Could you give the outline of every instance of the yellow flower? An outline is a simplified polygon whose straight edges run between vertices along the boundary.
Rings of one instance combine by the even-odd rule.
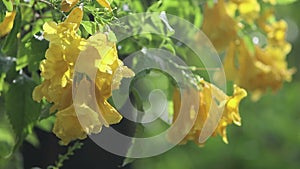
[[[112,10],[110,4],[107,0],[97,0],[98,3],[102,6],[109,9],[111,11]]]
[[[279,20],[281,21],[273,22],[272,22],[269,30],[267,31],[266,32],[268,41],[270,46],[274,47],[272,48],[277,48],[281,50],[282,52],[280,53],[285,53],[282,55],[286,55],[290,52],[291,48],[291,44],[286,41],[287,23],[283,20]]]
[[[16,13],[15,11],[11,12],[6,12],[6,15],[4,19],[0,24],[0,37],[2,37],[9,33],[13,27],[14,21],[14,20]]]
[[[110,42],[105,34],[98,33],[92,36],[88,40],[87,49],[82,54],[90,56],[89,61],[84,63],[92,63],[91,65],[87,64],[80,64],[80,67],[78,67],[78,71],[86,74],[91,77],[92,77],[93,72],[97,71],[96,79],[95,83],[97,87],[102,93],[103,98],[106,99],[111,96],[111,90],[119,88],[120,80],[124,77],[131,77],[135,75],[130,69],[123,65],[122,61],[118,59],[116,45],[114,42]],[[85,59],[87,58],[82,57]]]
[[[235,6],[235,9],[238,10],[239,14],[240,18],[248,22],[252,23],[259,15],[260,10],[260,6],[257,0],[230,0],[227,5],[232,6]],[[232,7],[231,8],[228,9],[232,9]],[[235,11],[234,14],[236,13]]]
[[[100,132],[103,125],[107,127],[111,124],[119,123],[122,117],[107,101],[104,97],[101,91],[96,87],[94,82],[84,77],[79,83],[76,87],[76,92],[74,98],[74,104],[78,118],[79,119],[84,131],[88,134],[96,133]],[[92,91],[92,84],[95,88],[95,92]]]
[[[226,11],[225,6],[224,0],[220,0],[211,8],[205,5],[204,14],[204,19],[202,27],[203,32],[206,34],[213,44],[214,46],[219,52],[225,49],[228,45],[230,41],[234,40],[237,36],[237,31],[238,27],[236,22],[234,21],[232,17],[228,15]]]
[[[274,9],[272,8],[268,8],[270,9],[266,9],[257,20],[256,22],[257,24],[260,28],[261,29],[265,32],[267,32],[271,31],[272,27],[271,29],[271,26],[270,26],[268,21],[271,20],[275,20],[274,11]]]
[[[71,141],[77,139],[82,139],[86,138],[86,134],[81,125],[76,114],[73,106],[71,105],[65,109],[61,110],[62,111],[57,112],[56,117],[56,121],[53,128],[53,132],[57,135],[56,136],[62,139],[62,144],[66,145]]]
[[[253,92],[253,99],[258,99],[261,93],[265,92],[269,88],[273,89],[274,91],[280,88],[284,80],[285,81],[290,81],[291,77],[294,72],[294,69],[288,69],[287,64],[285,60],[287,54],[279,48],[269,45],[264,48],[261,48],[257,46],[255,48],[255,52],[252,54],[246,46],[246,44],[241,40],[231,43],[223,62],[226,75],[229,79],[234,81],[235,83],[248,90]]]
[[[44,32],[44,36],[46,40],[50,41],[49,47],[45,54],[46,59],[42,61],[40,65],[41,75],[44,79],[43,83],[35,88],[33,92],[33,100],[40,101],[44,96],[47,101],[53,103],[53,105],[50,110],[51,112],[58,111],[56,114],[57,119],[54,126],[53,131],[62,141],[64,144],[68,144],[72,140],[77,138],[82,139],[86,137],[86,134],[82,128],[77,118],[72,101],[72,81],[74,64],[80,52],[84,47],[87,41],[83,39],[76,33],[79,27],[83,14],[82,10],[78,8],[75,8],[63,23],[57,24],[54,22],[48,22],[43,25]]]
[[[65,12],[69,12],[79,1],[80,0],[62,0],[61,5],[61,10]]]
[[[216,129],[215,133],[217,133],[222,136],[223,141],[226,143],[228,143],[226,128],[227,125],[233,123],[239,126],[241,125],[241,118],[239,112],[239,106],[240,102],[243,98],[247,96],[247,92],[243,89],[239,87],[236,85],[234,85],[234,91],[233,96],[228,97],[227,100],[226,104],[224,109],[225,109],[221,119],[217,128]]]
[[[43,27],[44,31],[44,36],[46,40],[50,41],[50,44],[45,56],[47,58],[40,63],[41,76],[44,78],[44,82],[41,85],[37,86],[33,93],[34,100],[40,101],[44,97],[50,102],[54,103],[51,109],[51,112],[69,107],[70,103],[72,81],[71,81],[73,74],[73,67],[78,55],[83,48],[87,41],[83,39],[75,33],[78,29],[82,18],[82,12],[80,8],[75,8],[68,17],[63,23],[57,24],[53,22],[49,22],[45,23]],[[65,95],[65,97],[60,97]],[[66,98],[70,98],[66,100]]]
[[[270,44],[280,46],[285,45],[286,41],[287,23],[283,20],[276,21],[275,18],[274,11],[271,7],[271,9],[265,11],[262,15],[257,21],[257,25],[262,29],[267,36],[268,39]]]
[[[203,80],[199,82],[202,88],[199,94],[199,106],[197,116],[196,116],[193,107],[189,110],[180,108],[181,102],[179,91],[175,90],[173,98],[174,110],[174,116],[173,121],[174,123],[179,115],[179,112],[181,109],[182,113],[189,113],[189,117],[193,120],[189,120],[191,121],[196,120],[192,128],[187,135],[182,141],[181,143],[185,143],[190,140],[192,140],[200,146],[204,144],[203,142],[199,142],[199,138],[203,133],[207,132],[207,128],[213,132],[212,135],[214,136],[218,134],[222,137],[224,142],[228,144],[226,133],[226,126],[233,123],[240,126],[241,124],[241,120],[238,107],[240,102],[247,94],[245,90],[234,85],[234,91],[233,96],[228,96],[222,91],[212,84],[211,84]],[[186,122],[185,124],[181,124],[181,128],[178,128],[176,132],[179,132],[185,128]],[[187,97],[191,95],[187,95],[186,97],[181,99],[192,99]]]
[[[57,109],[56,120],[53,130],[57,137],[61,138],[63,144],[67,144],[71,141],[77,139],[84,139],[87,134],[99,133],[103,125],[107,127],[111,124],[119,123],[122,117],[106,100],[112,95],[112,90],[118,88],[120,82],[123,77],[130,77],[135,74],[123,64],[118,58],[116,47],[115,43],[108,41],[107,35],[99,33],[90,37],[88,40],[83,39],[76,33],[82,19],[83,13],[80,8],[75,8],[64,22],[59,24],[52,22],[48,22],[44,24],[44,36],[46,40],[50,41],[49,47],[46,53],[46,59],[42,61],[40,65],[41,75],[44,79],[41,85],[37,86],[33,92],[33,100],[40,101],[43,97],[49,102],[54,103],[50,111],[53,112]],[[91,91],[94,85],[95,92]],[[76,79],[72,79],[75,74]],[[78,77],[81,73],[81,78]]]
[[[227,79],[230,80],[252,92],[252,99],[257,100],[263,92],[270,88],[274,91],[280,88],[284,81],[290,81],[295,70],[287,68],[286,57],[291,49],[291,45],[286,40],[287,23],[284,20],[276,21],[274,14],[274,10],[271,8],[266,10],[265,10],[261,17],[257,18],[256,22],[260,29],[266,34],[267,44],[263,47],[255,46],[255,50],[250,52],[250,50],[242,39],[238,39],[230,43],[226,55],[223,60],[224,67]],[[251,1],[231,0],[231,3],[234,3],[238,6],[244,3],[251,3],[255,4],[257,2]]]

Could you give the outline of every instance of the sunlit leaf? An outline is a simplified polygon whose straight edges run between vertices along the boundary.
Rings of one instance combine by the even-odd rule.
[[[8,11],[11,11],[9,12],[13,11],[13,2],[10,0],[2,0],[3,3]]]
[[[97,29],[97,23],[90,21],[82,21],[81,24],[88,34],[92,35],[96,33]]]
[[[111,42],[117,42],[117,39],[115,34],[113,33],[115,32],[109,31],[108,36],[108,40]]]

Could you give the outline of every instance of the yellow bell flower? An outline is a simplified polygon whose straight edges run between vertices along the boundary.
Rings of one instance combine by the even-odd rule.
[[[227,100],[222,117],[216,130],[215,133],[218,133],[222,138],[225,143],[228,143],[226,128],[227,125],[233,123],[239,126],[241,125],[241,118],[239,112],[239,106],[240,102],[243,98],[247,96],[247,91],[241,88],[236,85],[234,85],[234,91],[233,96],[228,97]]]
[[[123,77],[130,77],[135,74],[121,62],[118,57],[115,43],[108,41],[107,35],[99,33],[90,37],[88,40],[81,38],[77,33],[84,12],[79,8],[75,8],[64,22],[57,24],[54,22],[48,22],[43,25],[45,39],[50,41],[49,47],[46,53],[45,59],[40,64],[41,75],[45,80],[33,90],[33,99],[40,102],[43,97],[49,102],[54,103],[50,110],[52,113],[57,109],[56,120],[53,130],[57,137],[61,138],[63,144],[67,144],[71,141],[77,139],[84,139],[87,134],[99,133],[103,125],[107,127],[111,124],[119,123],[122,117],[106,100],[112,95],[112,90],[118,88]],[[84,76],[80,79],[73,79],[73,76],[81,73]],[[71,93],[75,86],[76,92]],[[91,90],[94,85],[95,93]],[[95,72],[95,77],[92,76]]]
[[[98,3],[102,6],[109,9],[111,11],[112,10],[110,4],[107,0],[97,0]]]
[[[15,17],[16,13],[15,11],[11,12],[6,12],[6,15],[4,19],[0,24],[0,37],[2,37],[9,33],[13,27]]]
[[[188,112],[180,112],[182,113],[189,113],[189,117],[193,120],[190,121],[196,120],[192,128],[181,142],[183,144],[190,140],[192,140],[200,146],[205,143],[199,142],[199,138],[202,132],[205,132],[203,128],[207,122],[213,131],[213,136],[220,135],[225,143],[228,143],[226,133],[226,126],[233,123],[240,126],[241,124],[241,119],[239,113],[239,104],[242,99],[248,95],[245,90],[235,85],[234,90],[233,96],[227,96],[225,93],[215,86],[203,80],[200,81],[201,90],[199,93],[199,108],[195,110],[198,111],[197,116],[192,107]],[[192,99],[187,94],[186,97],[188,98],[180,98],[180,92],[176,89],[173,96],[174,112],[173,122],[175,122],[178,116],[179,116],[180,110],[188,110],[186,109],[180,109],[181,99]],[[179,127],[176,132],[180,132],[179,130],[183,130],[186,123],[182,124],[180,129]],[[220,114],[220,121],[217,114]],[[169,137],[172,138],[172,135]],[[185,95],[182,96],[185,97]],[[171,133],[174,134],[174,132]]]
[[[87,136],[80,123],[76,114],[73,106],[71,104],[70,106],[56,113],[56,120],[53,128],[53,132],[57,135],[56,136],[60,138],[63,145],[67,145],[70,141],[77,139],[83,139]]]
[[[269,45],[274,47],[275,48],[279,48],[281,49],[283,53],[287,54],[289,53],[291,49],[291,45],[286,41],[286,34],[288,26],[286,22],[283,20],[276,21],[275,18],[274,14],[274,10],[270,9],[270,10],[265,11],[262,16],[257,21],[257,25],[263,30],[267,37],[267,40]]]
[[[291,77],[294,72],[294,69],[288,69],[286,61],[286,53],[279,48],[269,45],[264,48],[261,48],[257,46],[255,48],[255,52],[252,54],[247,47],[245,43],[241,40],[231,43],[223,62],[226,75],[229,79],[234,81],[235,83],[248,90],[253,92],[253,99],[255,100],[259,98],[260,94],[264,92],[269,88],[275,91],[281,87],[283,81],[290,81]]]
[[[281,21],[274,22],[270,25],[270,29],[266,32],[268,41],[271,47],[272,46],[275,48],[281,49],[282,52],[280,52],[285,54],[283,55],[287,55],[290,52],[291,48],[291,44],[286,41],[287,23],[283,20],[279,20]]]
[[[69,12],[79,1],[80,0],[62,0],[61,3],[61,10],[65,12]]]
[[[83,50],[87,40],[81,38],[81,37],[75,33],[78,29],[83,15],[81,9],[75,8],[68,17],[63,23],[57,24],[53,22],[46,22],[43,27],[44,31],[44,38],[50,42],[48,50],[46,52],[45,57],[46,59],[42,61],[40,65],[41,75],[44,79],[44,81],[41,85],[37,86],[33,93],[33,99],[39,101],[44,97],[50,102],[54,103],[51,109],[52,112],[56,110],[61,110],[65,108],[69,107],[70,101],[66,101],[64,97],[60,96],[64,94],[71,90],[72,82],[71,80],[73,75],[74,64],[81,50]],[[71,96],[67,95],[66,98],[71,98]]]
[[[225,8],[225,4],[224,0],[219,0],[212,8],[208,6],[205,6],[204,13],[204,19],[202,27],[203,32],[206,34],[213,44],[214,46],[219,52],[224,50],[228,45],[230,41],[234,40],[237,36],[237,32],[238,26],[236,22],[232,17],[228,15]]]

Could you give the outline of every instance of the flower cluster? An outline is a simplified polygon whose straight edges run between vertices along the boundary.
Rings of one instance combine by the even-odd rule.
[[[225,143],[228,143],[226,131],[226,126],[233,123],[239,126],[241,125],[241,118],[239,114],[239,104],[242,99],[247,96],[247,92],[243,89],[235,85],[234,84],[234,89],[233,96],[228,96],[222,91],[214,85],[201,79],[199,86],[203,89],[198,93],[199,99],[198,109],[193,106],[185,110],[185,109],[180,107],[181,103],[181,100],[187,99],[191,99],[191,95],[187,95],[183,94],[181,99],[179,90],[175,90],[173,97],[174,107],[174,115],[173,122],[177,122],[176,121],[180,112],[186,114],[187,119],[185,120],[195,122],[191,129],[186,136],[181,142],[183,144],[190,140],[192,140],[199,145],[203,145],[205,140],[199,140],[201,133],[205,135],[205,131],[203,129],[205,125],[208,125],[209,130],[213,131],[212,136],[220,135]],[[174,134],[184,132],[187,124],[184,120],[180,127],[176,128],[176,132],[171,132],[170,138],[174,137]]]
[[[83,16],[83,11],[79,8],[74,8],[65,21],[59,24],[52,22],[45,23],[43,27],[45,39],[50,42],[45,58],[40,65],[41,75],[44,79],[41,85],[37,86],[34,90],[33,95],[33,100],[40,101],[43,97],[49,102],[54,103],[50,110],[52,112],[57,111],[56,116],[56,120],[53,131],[62,141],[63,144],[67,144],[72,140],[85,138],[87,134],[96,133],[100,132],[103,125],[108,126],[111,124],[119,123],[122,117],[109,103],[107,100],[112,94],[112,90],[117,88],[122,77],[130,77],[135,74],[129,69],[118,59],[116,47],[114,42],[110,42],[105,34],[99,33],[92,36],[88,39],[81,38],[77,33],[81,21]]]
[[[180,133],[187,133],[182,143],[192,139],[201,146],[205,140],[201,140],[201,134],[207,132],[206,128],[208,123],[213,136],[220,135],[225,143],[228,143],[226,129],[229,124],[241,125],[241,118],[239,114],[239,103],[247,94],[246,90],[251,90],[253,99],[258,99],[262,93],[270,88],[275,91],[280,88],[284,81],[290,81],[294,70],[287,67],[286,58],[291,49],[291,45],[285,40],[287,25],[283,20],[277,21],[274,16],[274,12],[270,7],[277,2],[273,0],[264,0],[259,2],[255,0],[217,0],[213,6],[205,5],[202,29],[209,38],[219,53],[224,53],[223,63],[227,79],[235,83],[233,95],[229,96],[212,84],[203,80],[199,82],[200,91],[198,91],[199,103],[190,108],[181,104],[182,100],[192,99],[190,94],[180,96],[179,90],[175,90],[173,99],[174,109],[173,124],[177,120],[181,109],[186,115],[186,120],[179,127],[172,131],[171,136]],[[45,58],[40,65],[41,75],[44,79],[41,85],[37,86],[33,93],[33,100],[40,101],[44,98],[53,105],[49,111],[56,112],[56,120],[53,131],[62,141],[66,145],[72,140],[85,138],[88,134],[99,133],[103,125],[107,127],[112,124],[119,123],[122,117],[108,101],[112,94],[112,90],[118,89],[122,78],[134,76],[133,72],[124,65],[118,57],[115,43],[108,40],[108,35],[101,33],[97,33],[86,39],[77,34],[84,12],[76,6],[80,0],[61,0],[61,10],[65,12],[72,11],[63,23],[48,22],[43,25],[45,39],[50,42]],[[258,44],[259,38],[250,36],[248,32],[258,32],[265,35],[266,41],[265,45]],[[111,11],[110,4],[105,0],[96,0],[100,5]],[[261,3],[268,3],[268,8],[262,8]],[[4,22],[11,21],[8,16]],[[191,123],[191,130],[186,130]],[[218,73],[216,73],[215,79],[218,80]],[[7,31],[10,28],[2,28]],[[182,110],[181,106],[185,106]]]
[[[260,3],[268,3],[267,7],[262,9],[261,4],[256,0],[218,0],[213,7],[206,6],[204,13],[204,21],[202,29],[211,40],[213,44],[220,53],[225,51],[225,57],[223,58],[223,62],[227,79],[252,92],[252,97],[254,100],[259,98],[261,94],[270,88],[274,91],[280,88],[284,81],[290,81],[292,75],[296,70],[287,68],[286,57],[291,50],[291,46],[286,40],[287,23],[283,20],[276,21],[272,7],[277,2],[272,0],[265,0]],[[257,37],[253,37],[249,36],[249,32],[260,33],[265,35],[266,40],[266,44],[260,45],[259,41],[262,40]]]

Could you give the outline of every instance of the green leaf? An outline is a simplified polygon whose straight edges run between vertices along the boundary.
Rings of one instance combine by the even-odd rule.
[[[226,90],[226,94],[229,95],[233,95],[234,89],[234,82],[232,81],[227,81],[226,88],[227,86]]]
[[[28,56],[29,52],[26,52],[26,55],[21,56],[23,57],[18,56],[16,64],[16,70],[18,71],[27,66],[29,61]],[[19,50],[19,51],[23,51],[21,50],[23,49]]]
[[[3,3],[8,11],[11,11],[9,12],[13,11],[13,4],[11,0],[2,0]]]
[[[81,24],[88,34],[89,33],[91,35],[95,34],[97,30],[97,23],[96,22],[88,21],[82,21]]]
[[[13,150],[15,143],[12,132],[11,132],[9,127],[5,126],[3,126],[3,124],[7,124],[8,123],[6,118],[3,118],[1,121],[2,124],[0,127],[0,158],[6,158],[10,156]]]
[[[14,1],[15,5],[19,5],[20,4],[20,0],[14,0],[13,3]]]
[[[36,39],[31,39],[31,52],[29,58],[29,62],[28,67],[29,71],[33,72],[38,71],[41,60],[45,58],[45,54],[48,47],[48,41],[44,40],[41,41]]]
[[[130,1],[129,7],[132,11],[136,13],[139,12],[145,12],[145,7],[144,9],[143,3],[145,3],[145,1],[141,1],[133,0],[135,1]]]
[[[5,109],[14,132],[16,136],[17,142],[20,144],[27,135],[29,133],[30,133],[34,124],[38,119],[40,113],[41,105],[32,99],[32,91],[36,85],[34,81],[24,75],[20,75],[17,79],[14,80],[5,96]]]
[[[37,123],[36,127],[38,127],[38,128],[47,132],[51,132],[53,128],[53,126],[55,122],[56,119],[55,116],[48,116],[48,118],[41,120]]]
[[[21,154],[22,153],[17,152],[13,154],[8,158],[0,158],[0,168],[3,169],[21,169],[25,168],[22,166],[24,165],[23,162],[23,158]]]
[[[4,158],[5,157],[9,156],[12,151],[12,146],[10,145],[5,141],[0,140],[0,149],[1,149],[0,153],[0,157]]]
[[[109,31],[108,36],[108,40],[111,42],[117,42],[117,39],[115,34],[113,33],[115,32]]]
[[[26,141],[36,148],[38,148],[40,146],[40,142],[35,132],[33,132],[26,137]]]
[[[132,37],[128,39],[133,40],[129,43],[126,41],[125,40],[118,43],[118,46],[122,48],[119,49],[119,54],[126,55],[131,54],[136,51],[137,51],[138,47],[139,47],[138,44],[135,43],[135,40],[134,42]]]
[[[3,22],[4,19],[6,15],[6,10],[7,12],[5,5],[4,6],[3,1],[0,1],[0,10],[1,8],[0,13],[0,23]]]
[[[30,41],[28,42],[23,42],[24,37],[21,42],[20,44],[17,56],[16,67],[16,69],[17,71],[27,66],[29,61],[29,58],[28,57],[32,54],[31,51],[31,45]]]
[[[0,112],[0,168],[2,168],[1,165],[1,159],[7,159],[12,154],[14,145],[15,145],[15,141],[11,127],[7,118],[7,116],[5,116],[4,105],[4,99],[1,95],[0,98],[0,107],[4,109],[1,109]]]
[[[168,49],[171,53],[172,52],[173,55],[176,55],[176,51],[174,47],[175,46],[169,43],[166,43],[164,44],[160,47]]]
[[[202,8],[195,8],[195,15],[194,24],[196,27],[200,27],[202,25],[203,19],[203,15],[201,9]]]
[[[47,50],[48,46],[48,42],[45,40],[40,40],[33,38],[30,39],[24,42],[20,43],[20,47],[18,53],[17,63],[16,70],[19,70],[27,66],[28,66],[28,70],[31,72],[34,72],[38,70],[39,69],[39,65],[42,59],[44,58],[46,50]]]
[[[5,77],[5,82],[9,83],[10,85],[13,81],[13,80],[17,78],[20,74],[17,70],[16,72],[16,62],[13,62],[12,66],[11,66],[7,72],[4,74],[6,74]],[[6,92],[8,90],[7,88]]]
[[[4,73],[0,74],[0,99],[1,97],[1,93],[4,89],[5,83],[5,79],[6,75],[7,74]],[[1,114],[1,110],[0,112]]]

